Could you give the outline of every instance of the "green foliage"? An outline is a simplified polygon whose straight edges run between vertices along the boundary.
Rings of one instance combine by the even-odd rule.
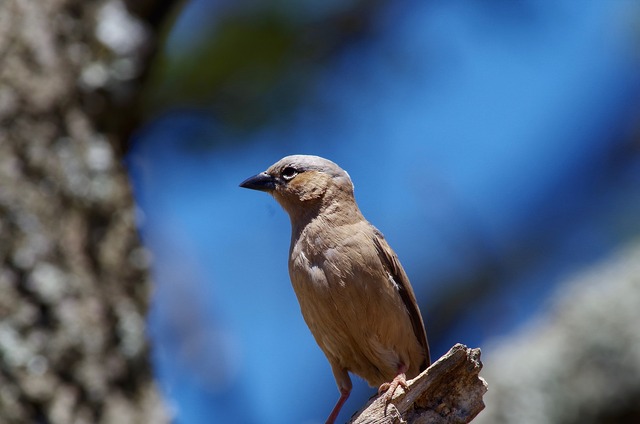
[[[344,7],[338,10],[325,11],[318,16],[302,16],[290,8],[265,7],[249,10],[234,9],[221,16],[212,17],[212,24],[204,34],[197,34],[193,38],[199,40],[181,52],[160,52],[152,69],[143,102],[144,115],[148,117],[172,108],[208,108],[219,122],[231,128],[250,129],[269,120],[285,116],[305,95],[312,79],[338,49],[350,41],[365,28],[369,16],[368,7]]]

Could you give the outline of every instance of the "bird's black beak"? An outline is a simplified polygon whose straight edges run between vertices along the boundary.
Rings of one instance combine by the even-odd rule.
[[[247,179],[240,184],[240,187],[256,190],[268,192],[274,190],[275,186],[275,181],[273,177],[265,172],[260,173]]]

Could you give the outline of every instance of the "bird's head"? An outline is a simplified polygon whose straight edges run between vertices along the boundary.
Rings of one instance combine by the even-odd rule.
[[[279,202],[292,218],[297,214],[314,209],[321,208],[329,196],[330,200],[337,199],[353,200],[353,185],[347,172],[331,161],[317,156],[303,155],[291,155],[283,158],[271,166],[265,171],[249,178],[241,183],[240,187],[269,192]]]

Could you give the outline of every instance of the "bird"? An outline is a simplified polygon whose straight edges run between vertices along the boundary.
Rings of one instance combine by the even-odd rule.
[[[243,181],[239,187],[266,192],[272,195],[289,215],[292,229],[288,265],[290,279],[304,319],[317,343],[327,358],[340,393],[340,397],[326,420],[327,424],[334,423],[352,388],[350,373],[360,376],[372,387],[379,386],[379,394],[385,393],[387,404],[398,386],[407,387],[406,379],[415,377],[430,365],[430,352],[423,320],[411,284],[397,256],[380,231],[365,219],[356,202],[354,195],[354,186],[348,173],[332,161],[318,156],[306,155],[291,155],[280,159],[266,170]]]

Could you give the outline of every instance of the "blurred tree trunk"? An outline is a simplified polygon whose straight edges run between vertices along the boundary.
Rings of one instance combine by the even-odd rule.
[[[149,287],[146,254],[137,237],[131,193],[121,159],[118,117],[128,114],[151,52],[156,28],[132,17],[119,0],[1,0],[0,13],[0,423],[159,423],[167,420],[151,376],[144,326]],[[165,12],[171,2],[159,0]]]

